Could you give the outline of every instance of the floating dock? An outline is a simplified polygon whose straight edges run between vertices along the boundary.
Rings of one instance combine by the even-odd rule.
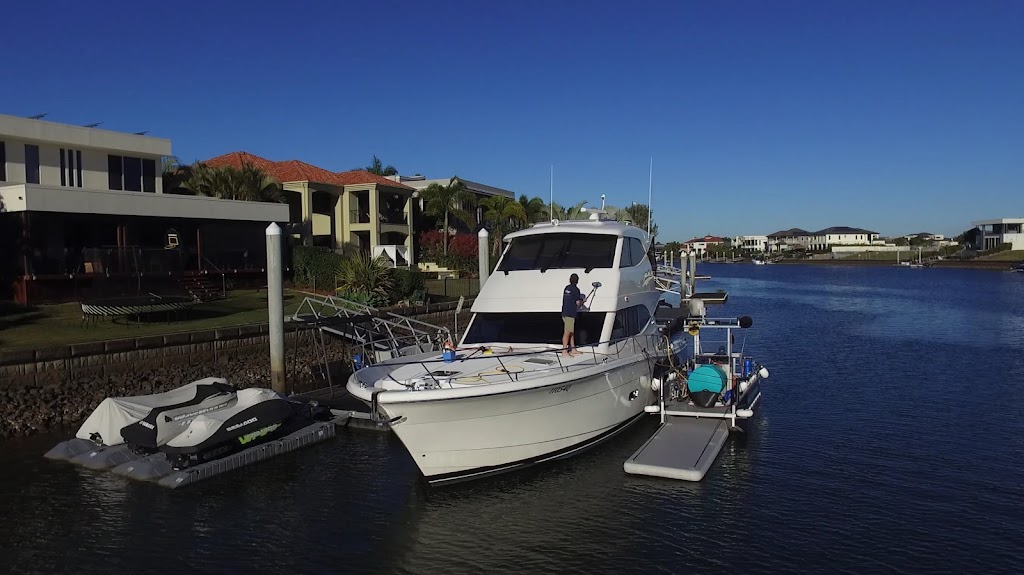
[[[674,418],[661,424],[656,433],[633,454],[623,465],[626,473],[692,481],[701,481],[714,462],[729,436],[729,428],[727,420],[715,418]]]
[[[60,443],[45,454],[45,458],[64,461],[90,469],[109,472],[132,479],[151,482],[172,489],[182,487],[281,455],[334,437],[338,427],[348,427],[356,420],[362,421],[366,415],[356,412],[334,412],[335,417],[329,421],[314,422],[279,438],[247,448],[224,457],[182,469],[174,469],[164,453],[141,455],[132,453],[125,444],[110,447],[102,446],[98,447],[93,442],[76,438]],[[351,427],[363,427],[358,424]]]

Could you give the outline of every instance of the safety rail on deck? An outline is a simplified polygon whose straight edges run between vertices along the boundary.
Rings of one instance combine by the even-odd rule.
[[[553,368],[553,367],[540,367],[532,370],[510,371],[503,361],[513,358],[554,354],[557,362],[559,371],[567,374],[571,368],[585,368],[600,364],[600,359],[620,359],[628,346],[632,356],[643,354],[649,359],[652,357],[647,347],[638,344],[637,340],[648,339],[652,344],[653,352],[667,354],[673,350],[670,336],[662,334],[649,334],[595,343],[587,346],[590,350],[579,352],[592,357],[594,363],[578,364],[566,364],[562,362],[564,357],[562,348],[532,349],[522,351],[482,355],[475,359],[496,359],[501,367],[500,371],[491,375],[505,375],[513,382],[519,380],[519,373],[533,373]],[[387,365],[391,370],[382,375],[398,385],[409,388],[414,386],[392,378],[391,372],[399,367],[409,365],[420,365],[424,370],[423,378],[430,380],[439,388],[441,382],[452,378],[437,376],[431,371],[431,365],[453,365],[472,360],[477,353],[495,346],[482,345],[477,346],[469,345],[457,348],[455,352],[474,350],[471,354],[448,361],[442,359],[399,361],[389,358]],[[614,347],[614,352],[598,352],[596,348],[606,344]],[[522,344],[526,345],[545,345],[543,344]]]

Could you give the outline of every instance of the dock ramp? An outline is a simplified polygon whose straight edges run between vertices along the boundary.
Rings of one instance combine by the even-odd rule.
[[[429,352],[440,348],[442,341],[452,339],[447,327],[435,325],[339,297],[308,294],[291,318],[290,322],[309,326],[362,347],[368,352],[372,352],[377,361],[399,356]]]
[[[691,481],[701,481],[713,463],[729,436],[728,421],[724,419],[708,418],[676,417],[662,424],[655,434],[624,463],[624,471],[631,474],[652,476]]]

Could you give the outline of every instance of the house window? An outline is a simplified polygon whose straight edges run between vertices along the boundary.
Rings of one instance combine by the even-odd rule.
[[[61,186],[82,187],[81,151],[70,150],[61,148],[60,153]]]
[[[156,174],[155,160],[124,156],[108,155],[108,181],[109,189],[114,190],[156,192],[155,182]]]
[[[142,184],[141,186],[142,175],[141,158],[127,157],[123,157],[123,167],[124,191],[142,191]]]
[[[25,159],[26,183],[31,184],[40,184],[39,146],[37,145],[25,144]]]
[[[142,191],[144,192],[155,193],[156,189],[155,184],[156,177],[155,168],[155,160],[149,159],[142,159]]]
[[[0,181],[6,181],[6,160],[5,143],[0,140]]]
[[[123,190],[122,175],[123,165],[121,156],[108,155],[108,188],[111,190]]]

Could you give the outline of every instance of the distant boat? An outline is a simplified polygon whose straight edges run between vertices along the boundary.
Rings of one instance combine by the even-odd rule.
[[[1011,271],[1015,272],[1024,273],[1024,261],[1022,261],[1011,268]]]
[[[765,260],[756,258],[751,261],[755,265],[766,265],[767,262]]]

